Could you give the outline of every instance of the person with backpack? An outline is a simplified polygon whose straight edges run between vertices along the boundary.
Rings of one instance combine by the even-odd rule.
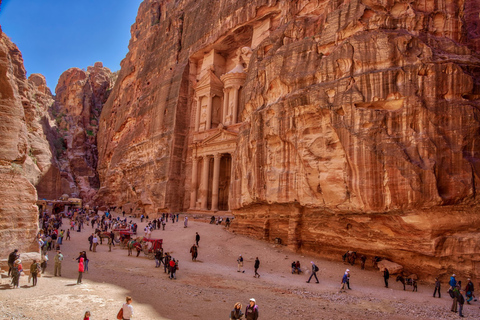
[[[317,277],[316,272],[320,271],[319,270],[319,268],[315,265],[313,261],[311,261],[312,267],[312,273],[309,278],[306,282],[309,283],[313,276],[315,277],[316,281],[316,283],[319,283],[319,281]]]
[[[39,262],[38,264],[36,260],[33,260],[33,262],[31,266],[30,267],[30,274],[32,278],[33,286],[36,286],[37,282],[38,273],[40,272],[41,268]]]
[[[245,319],[248,320],[257,320],[259,315],[258,311],[258,307],[256,304],[256,300],[253,298],[251,298],[249,302],[249,304],[246,308],[245,315]]]

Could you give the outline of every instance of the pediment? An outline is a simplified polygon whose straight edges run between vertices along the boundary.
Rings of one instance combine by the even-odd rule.
[[[238,135],[237,133],[233,132],[223,129],[219,129],[219,131],[213,134],[205,139],[201,142],[201,145],[208,145],[222,143],[226,142],[230,142],[237,139]]]
[[[207,87],[218,89],[223,89],[223,83],[215,74],[212,70],[208,70],[204,77],[197,83],[196,89],[199,90],[205,88],[209,88]]]

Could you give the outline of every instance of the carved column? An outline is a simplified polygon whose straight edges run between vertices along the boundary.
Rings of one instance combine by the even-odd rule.
[[[203,166],[202,175],[201,180],[202,178],[201,185],[200,193],[201,199],[201,209],[206,210],[207,210],[207,201],[208,189],[209,169],[209,156],[204,156],[203,159]]]
[[[224,101],[222,117],[222,124],[224,124],[225,125],[227,113],[228,108],[229,96],[229,89],[225,88],[224,91]]]
[[[191,210],[196,208],[196,203],[198,180],[198,158],[194,157],[192,157],[192,182],[191,186],[192,190],[191,191],[190,206]]]
[[[195,132],[198,132],[199,130],[200,119],[201,109],[201,97],[197,97],[197,105],[195,117]]]
[[[237,122],[238,104],[238,95],[240,86],[234,86],[233,88],[234,98],[233,96],[234,102],[232,114],[232,124],[238,123]]]
[[[212,117],[212,113],[213,97],[216,95],[212,94],[209,94],[208,97],[207,112],[206,117],[206,129],[204,130],[207,130],[211,128]]]
[[[220,163],[222,154],[218,153],[217,152],[214,156],[214,169],[213,176],[212,197],[212,206],[211,210],[214,211],[218,211],[219,186],[220,168]]]

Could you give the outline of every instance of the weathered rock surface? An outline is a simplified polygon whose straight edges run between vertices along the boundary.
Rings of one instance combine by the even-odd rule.
[[[97,154],[96,137],[98,129],[98,119],[103,106],[115,81],[116,75],[107,68],[100,62],[96,62],[93,67],[88,67],[86,71],[76,68],[72,68],[64,72],[60,77],[56,89],[55,103],[52,109],[52,114],[56,117],[57,133],[55,140],[57,155],[60,169],[68,182],[68,186],[64,186],[65,193],[75,193],[86,203],[90,203],[100,186],[96,169],[97,165]]]
[[[380,0],[282,1],[218,1],[214,7],[207,1],[164,1],[146,0],[141,4],[138,17],[131,31],[130,52],[123,61],[118,80],[101,115],[98,138],[100,190],[96,201],[149,213],[193,209],[209,210],[213,184],[196,181],[196,177],[208,174],[214,165],[210,154],[201,154],[204,167],[197,168],[198,152],[214,137],[237,136],[235,150],[227,161],[231,167],[228,183],[222,187],[228,193],[228,208],[236,217],[233,227],[236,231],[268,240],[280,238],[295,250],[304,250],[338,258],[347,249],[370,255],[383,256],[422,276],[447,275],[453,271],[480,279],[478,198],[479,170],[479,120],[480,75],[478,2],[471,0],[384,1]],[[209,101],[206,107],[198,92],[204,84],[221,87],[220,79],[229,71],[245,72],[244,84],[238,89],[239,121],[233,126],[221,124],[228,117],[220,111],[229,107],[228,103]],[[253,49],[240,71],[235,66],[233,56],[244,46]]]
[[[0,247],[0,256],[6,256],[14,246],[22,252],[38,250],[35,238],[38,227],[38,211],[36,206],[37,194],[33,185],[38,167],[34,162],[30,163],[29,149],[33,146],[43,149],[43,144],[36,141],[36,126],[28,122],[28,117],[32,115],[27,95],[29,88],[21,54],[17,48],[0,29],[0,117],[1,121],[0,130],[0,242],[7,245]],[[38,155],[43,154],[47,150],[41,150]],[[39,161],[39,165],[45,165],[45,162]]]

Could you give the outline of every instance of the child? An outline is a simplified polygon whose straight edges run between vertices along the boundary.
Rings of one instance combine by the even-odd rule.
[[[84,319],[82,320],[89,320],[90,318],[90,312],[88,311],[86,311],[84,317]]]

